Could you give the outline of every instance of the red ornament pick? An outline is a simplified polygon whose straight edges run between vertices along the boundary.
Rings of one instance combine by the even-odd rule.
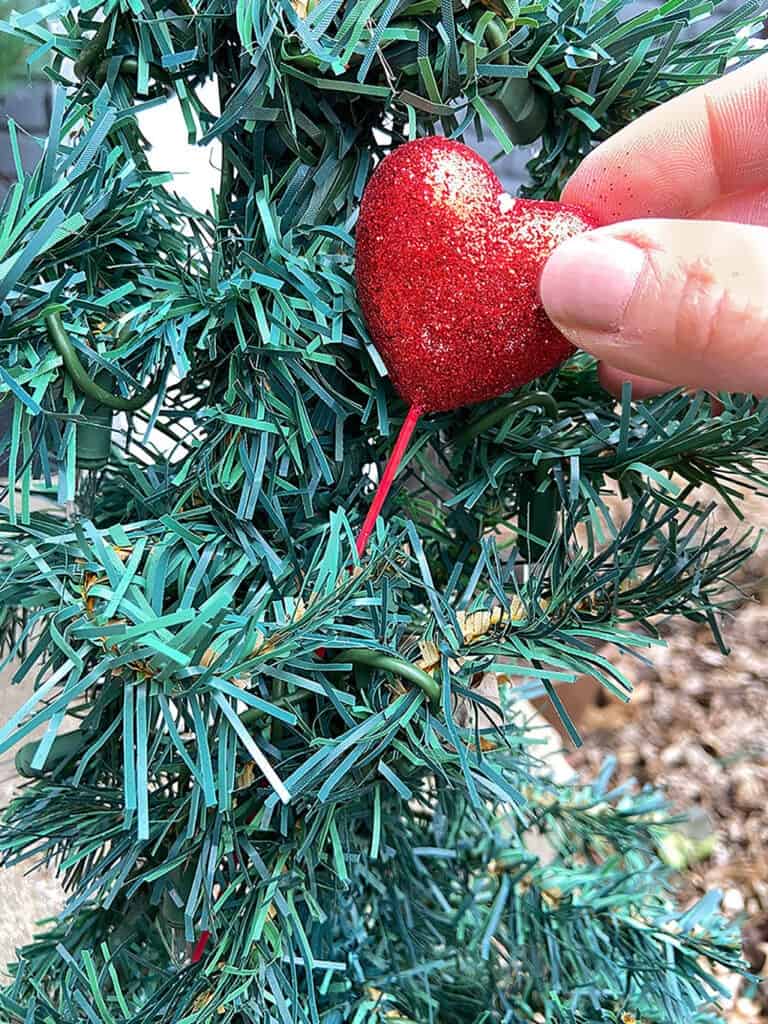
[[[420,415],[491,399],[525,384],[558,365],[572,352],[572,346],[547,317],[538,296],[538,281],[546,259],[561,241],[598,225],[589,211],[561,203],[519,199],[508,195],[488,163],[468,147],[440,136],[405,143],[388,155],[376,169],[363,195],[357,230],[355,275],[360,304],[371,336],[399,393],[411,407],[358,539],[358,551],[362,554]]]
[[[573,348],[547,317],[538,296],[538,281],[548,255],[565,239],[598,225],[588,211],[564,204],[514,198],[506,193],[493,170],[478,154],[458,142],[433,136],[402,145],[385,158],[374,173],[363,195],[357,232],[355,273],[360,304],[371,336],[401,397],[424,412],[445,411],[498,396],[529,382],[559,364]]]
[[[398,391],[411,405],[356,542],[362,556],[419,419],[423,413],[448,410],[496,397],[532,380],[561,363],[573,348],[547,317],[538,298],[538,278],[551,251],[566,238],[598,225],[588,211],[564,204],[509,197],[488,163],[467,146],[438,136],[401,145],[381,162],[364,191],[357,230],[355,275],[360,304],[372,338]],[[211,934],[203,931],[192,953],[192,963],[200,962]]]

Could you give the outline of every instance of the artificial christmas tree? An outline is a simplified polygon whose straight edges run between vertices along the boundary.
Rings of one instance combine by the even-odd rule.
[[[734,932],[716,915],[716,897],[681,912],[655,853],[664,825],[659,795],[611,789],[609,767],[595,782],[562,786],[548,779],[514,700],[539,686],[564,714],[556,689],[587,672],[624,698],[631,689],[609,655],[655,643],[654,616],[679,614],[717,625],[731,572],[748,555],[751,541],[711,529],[711,503],[696,496],[700,484],[737,507],[740,482],[762,480],[768,408],[747,397],[672,394],[616,408],[583,355],[505,398],[425,418],[400,481],[362,558],[353,544],[404,407],[388,381],[361,319],[352,276],[354,230],[361,193],[379,157],[403,140],[483,126],[505,147],[540,136],[528,193],[553,200],[568,174],[595,142],[658,102],[745,59],[762,4],[750,3],[718,23],[701,19],[715,4],[674,0],[637,18],[623,18],[619,0],[554,4],[241,0],[108,0],[73,7],[55,0],[9,25],[44,56],[57,89],[50,134],[38,168],[12,188],[2,212],[2,392],[13,401],[0,597],[7,657],[36,690],[0,733],[28,781],[4,815],[3,861],[56,864],[70,896],[65,913],[24,950],[0,999],[2,1020],[30,1023],[368,1022],[705,1021],[716,989],[710,963],[735,963]],[[223,142],[221,181],[212,216],[188,208],[153,170],[134,117],[175,95],[192,138]],[[34,488],[55,486],[62,515],[29,510]],[[215,76],[221,112],[206,110],[198,88]],[[604,497],[615,484],[624,500],[619,510]]]

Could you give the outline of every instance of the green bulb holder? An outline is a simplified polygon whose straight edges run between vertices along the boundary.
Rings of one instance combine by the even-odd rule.
[[[143,407],[159,390],[161,378],[157,378],[150,389],[141,389],[131,398],[115,395],[109,389],[113,382],[110,373],[104,370],[92,377],[81,361],[63,325],[60,314],[56,312],[45,317],[48,338],[55,351],[60,355],[64,369],[75,387],[84,397],[81,415],[85,421],[77,426],[76,463],[78,469],[91,470],[103,468],[108,462],[111,446],[112,415],[114,410],[133,412]]]
[[[40,779],[64,766],[69,762],[75,759],[88,742],[87,736],[80,729],[56,737],[48,753],[43,767],[32,766],[40,741],[33,741],[25,745],[18,750],[15,757],[15,767],[18,774],[27,779]]]
[[[560,504],[559,494],[553,480],[542,491],[538,488],[549,476],[546,466],[540,464],[535,470],[523,476],[520,485],[518,497],[518,524],[520,529],[518,544],[520,556],[525,563],[532,564],[538,562],[546,550],[549,541],[555,532]]]
[[[546,127],[550,113],[550,104],[544,93],[531,84],[528,78],[508,78],[498,92],[485,100],[511,140],[515,145],[528,145],[540,138]]]
[[[111,437],[113,417],[113,410],[93,397],[85,396],[80,415],[86,422],[77,423],[76,434],[76,467],[82,470],[96,470],[104,468],[108,462],[111,448]],[[112,380],[108,373],[101,373],[96,378],[96,382],[102,385]]]

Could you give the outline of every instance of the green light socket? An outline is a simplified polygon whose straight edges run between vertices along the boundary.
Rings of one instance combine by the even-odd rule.
[[[528,145],[540,138],[544,131],[550,114],[550,105],[544,93],[531,84],[527,78],[509,78],[495,95],[485,99],[511,140],[516,145]]]

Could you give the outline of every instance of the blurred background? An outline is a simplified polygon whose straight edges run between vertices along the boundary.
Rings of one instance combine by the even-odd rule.
[[[591,775],[609,758],[615,759],[618,777],[665,787],[675,810],[686,814],[669,839],[663,857],[680,876],[691,902],[710,888],[721,890],[726,911],[743,923],[744,951],[754,973],[767,981],[746,986],[723,977],[731,992],[728,1024],[759,1024],[768,1021],[768,668],[768,543],[756,536],[756,552],[735,581],[739,593],[731,615],[721,625],[729,657],[702,625],[676,622],[666,644],[647,659],[634,658],[622,667],[637,689],[629,706],[606,696],[588,679],[583,679],[569,696],[585,743],[579,751],[565,750],[566,765]],[[29,169],[37,160],[47,129],[51,101],[50,82],[25,65],[26,55],[17,43],[0,34],[0,196],[16,178],[16,162]],[[175,100],[142,115],[141,128],[152,147],[154,168],[175,172],[174,187],[199,209],[209,209],[218,178],[218,148],[190,147]],[[30,939],[36,921],[55,915],[62,901],[54,875],[39,870],[29,877],[14,869],[0,872],[0,966],[13,958],[15,948]],[[522,149],[493,163],[510,193],[523,182],[530,151]],[[23,700],[23,687],[10,686],[10,670],[0,677],[0,719],[5,720]],[[0,804],[6,805],[18,781],[10,757],[0,762]],[[748,507],[750,525],[768,524],[768,499],[755,495]],[[725,513],[713,518],[712,529],[743,530],[744,524]],[[496,156],[495,144],[477,140],[475,146],[489,158]],[[206,98],[211,109],[217,109],[216,87],[212,85]],[[17,5],[0,2],[0,21]],[[627,9],[628,16],[655,4],[636,4]],[[719,7],[723,14],[739,5],[735,0]],[[565,743],[553,731],[552,747]]]

